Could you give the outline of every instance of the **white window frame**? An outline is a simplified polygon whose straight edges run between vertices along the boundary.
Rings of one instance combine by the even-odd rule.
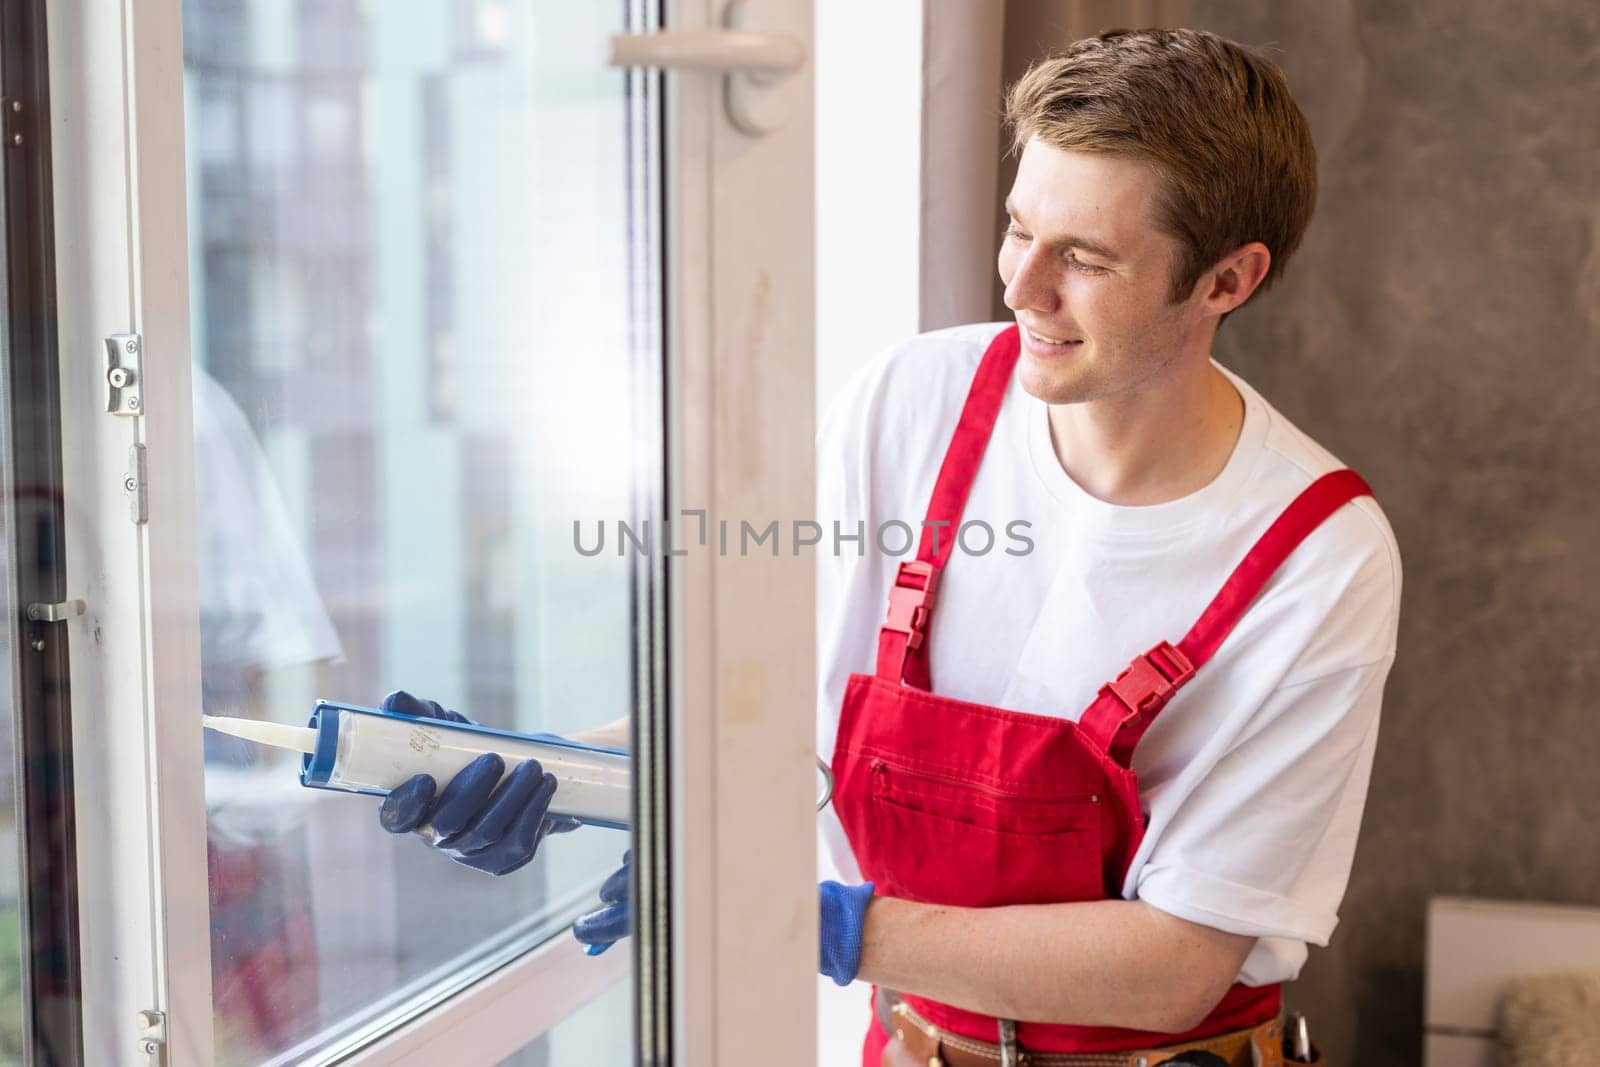
[[[70,624],[85,1057],[90,1065],[140,1063],[212,1067],[213,1049],[196,586],[181,28],[179,0],[50,1],[48,19],[69,588],[89,609]],[[809,557],[719,558],[707,551],[669,560],[673,1061],[696,1064],[814,1061],[816,930],[813,740],[813,571]],[[695,507],[731,521],[810,518],[813,478],[812,104],[810,67],[755,94],[776,129],[755,137],[728,121],[729,77],[704,71],[667,75],[665,181],[669,516]],[[341,1063],[494,1063],[541,1034],[627,973],[624,954],[579,959],[569,939],[558,936],[343,1059]],[[811,40],[811,0],[689,0],[665,5],[669,27],[717,29],[737,5],[745,26]],[[143,418],[103,412],[103,338],[124,331],[143,335]],[[149,458],[148,523],[131,522],[124,483],[134,445]],[[164,1014],[165,1033],[147,1047],[144,1011]]]
[[[721,557],[705,551],[672,561],[674,825],[673,874],[674,1060],[678,1065],[816,1062],[817,899],[816,894],[814,565],[809,556],[768,559]],[[698,507],[731,523],[811,518],[814,500],[813,82],[811,63],[747,103],[777,128],[757,137],[738,131],[728,120],[732,76],[672,73],[668,87],[668,219],[669,369],[669,504],[672,514]],[[727,23],[813,42],[812,0],[687,0],[669,5],[669,27],[716,29]]]

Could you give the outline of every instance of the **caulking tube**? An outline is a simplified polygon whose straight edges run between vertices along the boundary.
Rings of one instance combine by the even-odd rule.
[[[307,728],[244,719],[205,716],[206,727],[261,743],[303,752],[300,780],[304,786],[381,796],[419,773],[428,773],[443,786],[477,756],[493,750],[504,758],[507,772],[532,757],[559,782],[549,810],[591,824],[627,830],[630,821],[631,758],[625,750],[562,740],[545,740],[487,726],[413,717],[343,703],[317,701]]]

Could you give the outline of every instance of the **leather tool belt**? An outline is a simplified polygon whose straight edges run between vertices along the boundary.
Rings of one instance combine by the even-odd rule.
[[[1310,1061],[1293,1061],[1284,1057],[1284,1026],[1278,1018],[1252,1028],[1233,1031],[1190,1043],[1123,1052],[1049,1053],[1018,1049],[1011,1060],[1002,1061],[1002,1046],[943,1031],[912,1010],[896,993],[879,988],[875,1003],[878,1022],[890,1039],[881,1061],[882,1067],[997,1067],[1005,1062],[1022,1067],[1157,1067],[1188,1051],[1210,1052],[1234,1067],[1292,1067],[1303,1062],[1315,1067],[1326,1067],[1320,1052],[1314,1050]]]

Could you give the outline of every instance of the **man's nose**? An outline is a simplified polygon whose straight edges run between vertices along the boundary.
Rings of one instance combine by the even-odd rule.
[[[1042,262],[1035,248],[1029,248],[1019,261],[1016,270],[1004,290],[1004,302],[1012,311],[1027,310],[1050,313],[1055,311],[1059,303],[1055,285],[1055,278],[1047,263]]]

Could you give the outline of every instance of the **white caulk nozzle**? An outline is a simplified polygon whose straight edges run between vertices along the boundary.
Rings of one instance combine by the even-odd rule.
[[[206,728],[266,745],[308,753],[315,752],[318,733],[317,729],[242,718],[204,715],[203,722]]]

